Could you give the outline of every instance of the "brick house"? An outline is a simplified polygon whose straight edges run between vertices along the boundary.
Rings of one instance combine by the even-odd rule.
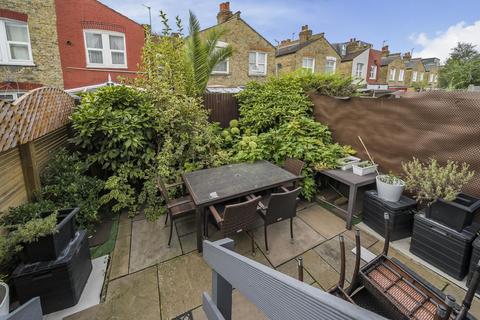
[[[438,85],[438,76],[440,69],[440,59],[436,58],[426,58],[421,60],[424,66],[425,70],[425,77],[427,80],[427,84],[429,88],[436,88]]]
[[[380,84],[379,79],[379,74],[381,58],[381,52],[372,48],[371,44],[352,38],[349,42],[339,43],[334,43],[333,45],[341,57],[341,61],[339,69],[339,73],[345,76],[349,76],[351,77],[360,84],[369,85],[376,85]]]
[[[291,72],[302,68],[311,70],[315,73],[336,73],[341,61],[340,55],[324,36],[324,33],[313,34],[307,25],[303,25],[299,34],[299,39],[293,41],[289,39],[283,40],[277,48],[276,55],[276,67],[278,73]]]
[[[141,54],[145,39],[145,35],[143,26],[110,8],[96,0],[84,0],[80,1],[70,0],[55,0],[56,6],[58,42],[65,90],[73,91],[107,82],[110,78],[114,82],[118,82],[120,77],[126,78],[135,76],[138,70],[138,65],[141,60]]]
[[[231,57],[216,65],[209,79],[207,90],[211,91],[222,90],[225,88],[234,88],[231,90],[236,90],[240,87],[251,81],[264,81],[267,77],[275,74],[275,47],[259,33],[240,17],[240,12],[232,13],[229,2],[220,3],[220,9],[217,15],[217,24],[201,31],[201,36],[213,28],[224,28],[225,34],[218,45],[223,46],[230,44],[233,48],[233,53]]]
[[[396,53],[390,54],[388,46],[383,46],[381,53],[381,58],[380,69],[379,82],[382,83],[387,84],[389,90],[399,90],[406,91],[408,86],[406,84],[406,66],[402,57],[400,53]]]
[[[405,63],[406,68],[406,72],[405,83],[408,87],[414,87],[415,85],[419,85],[427,82],[426,74],[426,70],[423,63],[421,58],[412,58],[410,52],[408,52],[403,55],[403,59]]]
[[[55,0],[29,1],[19,0],[2,1],[0,12],[0,99],[9,100],[14,100],[28,91],[46,85],[63,88],[63,83],[57,37],[55,7]]]

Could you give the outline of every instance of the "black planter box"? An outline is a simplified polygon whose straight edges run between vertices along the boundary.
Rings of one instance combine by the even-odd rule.
[[[63,255],[56,260],[48,262],[38,262],[31,264],[22,264],[17,267],[12,274],[13,281],[19,301],[22,304],[34,297],[39,296],[41,300],[43,313],[46,314],[70,307],[77,304],[92,269],[90,254],[86,232],[82,230],[78,232],[65,251]]]
[[[469,270],[469,272],[467,280],[467,284],[468,288],[470,286],[470,282],[473,275],[473,272],[478,263],[480,259],[480,237],[476,237],[478,238],[473,242],[472,247],[473,247],[472,252]],[[479,294],[480,294],[480,287],[475,291]]]
[[[392,241],[393,241],[411,236],[416,205],[416,201],[403,195],[398,202],[390,202],[379,198],[376,190],[365,191],[363,203],[362,221],[378,233],[383,236],[385,232],[385,226],[384,213],[387,212],[390,214],[390,236]]]
[[[480,199],[468,195],[461,192],[454,201],[446,201],[442,199],[438,199],[425,209],[427,217],[443,224],[460,232],[466,227],[472,224],[472,222],[476,214],[480,212]]]
[[[424,214],[416,214],[415,218],[411,242],[410,251],[414,254],[458,280],[463,280],[468,271],[472,249],[472,244],[480,227],[480,225],[476,224],[470,226],[459,232],[431,219],[426,218]]]
[[[78,212],[80,208],[70,208],[68,209],[64,209],[58,210],[58,217],[57,232],[40,238],[35,242],[24,244],[20,257],[23,263],[31,263],[41,261],[49,261],[57,259],[65,249],[74,236],[76,231],[75,224],[75,216]],[[41,217],[46,217],[53,212],[44,212]]]

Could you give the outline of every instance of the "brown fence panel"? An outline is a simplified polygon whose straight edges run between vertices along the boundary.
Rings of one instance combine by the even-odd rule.
[[[222,128],[228,127],[230,120],[234,119],[238,119],[239,115],[238,110],[238,102],[233,93],[206,93],[204,96],[204,105],[210,112],[210,116],[209,120],[212,122],[219,122]]]
[[[14,148],[0,153],[0,213],[7,211],[11,207],[16,206],[27,201],[28,197],[23,174],[19,148]]]
[[[450,159],[469,163],[476,172],[475,177],[464,190],[480,198],[480,93],[468,92],[440,92],[432,91],[395,99],[377,99],[355,98],[343,100],[316,95],[311,96],[315,106],[315,117],[317,121],[327,124],[331,128],[335,140],[340,143],[352,145],[359,153],[360,157],[367,158],[356,136],[362,137],[375,161],[380,164],[382,171],[386,172],[390,170],[401,172],[401,161],[407,161],[414,156],[423,160],[433,157],[442,162]]]

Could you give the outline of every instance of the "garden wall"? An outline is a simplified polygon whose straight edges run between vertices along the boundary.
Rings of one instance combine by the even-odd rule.
[[[314,111],[315,119],[329,126],[332,130],[334,139],[339,143],[352,145],[357,151],[361,158],[368,159],[357,137],[361,136],[375,161],[379,163],[382,172],[394,171],[401,172],[401,162],[410,160],[413,156],[425,160],[432,156],[442,162],[450,159],[469,163],[476,172],[475,177],[464,190],[468,193],[480,197],[480,93],[470,92],[451,92],[431,91],[398,98],[384,98],[380,99],[362,98],[352,98],[348,100],[343,100],[317,95],[310,96],[315,106]]]
[[[69,134],[68,126],[69,118],[74,106],[74,99],[62,90],[53,88],[40,88],[31,91],[11,104],[0,100],[0,213],[6,211],[9,207],[16,206],[33,198],[35,190],[40,187],[39,173],[44,168],[55,151],[66,145]]]

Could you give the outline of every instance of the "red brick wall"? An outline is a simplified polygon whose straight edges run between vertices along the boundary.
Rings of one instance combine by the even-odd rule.
[[[23,13],[18,12],[0,8],[0,17],[14,20],[27,22],[28,20],[28,15]]]
[[[379,84],[380,72],[381,55],[381,51],[370,49],[369,52],[368,64],[367,71],[367,83],[370,84]],[[375,79],[370,79],[370,68],[373,64],[377,66],[377,78]]]
[[[108,7],[95,0],[56,0],[57,28],[60,53],[65,89],[69,89],[102,83],[106,82],[110,73],[113,81],[119,81],[117,77],[134,77],[138,70],[137,66],[140,62],[142,49],[144,44],[144,30],[142,26]],[[86,55],[84,40],[83,30],[93,28],[121,32],[125,33],[127,64],[128,69],[109,69],[87,68]]]

